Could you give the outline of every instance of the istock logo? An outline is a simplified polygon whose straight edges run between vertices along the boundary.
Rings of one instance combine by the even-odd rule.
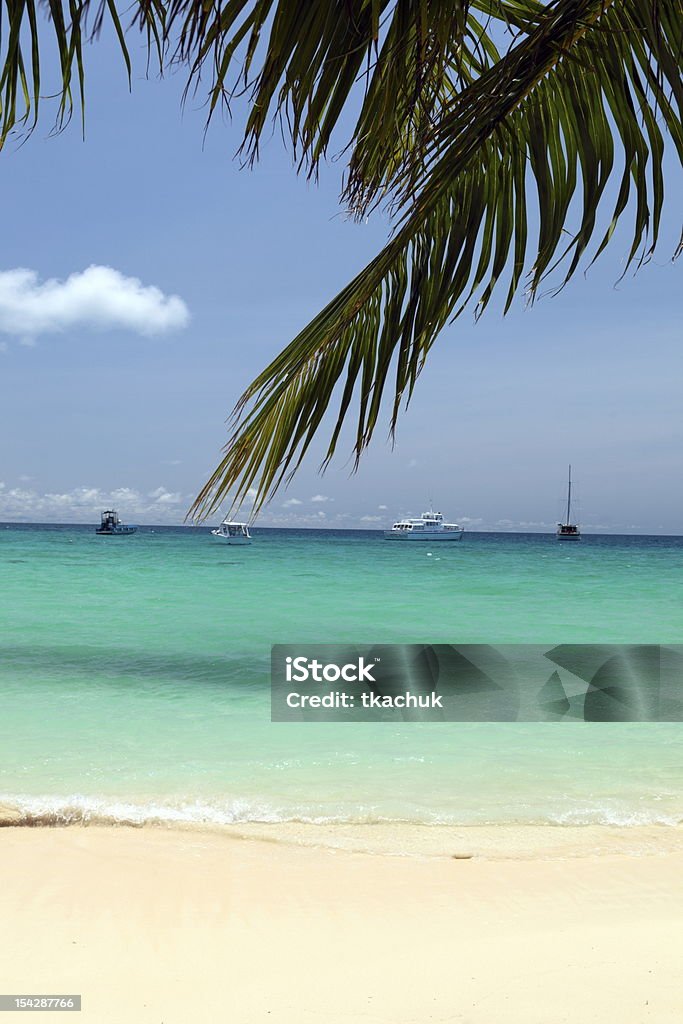
[[[341,679],[347,682],[376,682],[375,677],[371,674],[375,664],[368,664],[362,656],[355,663],[351,662],[341,665],[332,662],[324,663],[317,660],[310,660],[304,656],[296,657],[288,657],[286,659],[286,682],[305,682],[311,679],[317,682],[335,682]]]

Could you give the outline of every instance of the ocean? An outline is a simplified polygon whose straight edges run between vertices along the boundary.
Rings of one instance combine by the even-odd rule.
[[[97,537],[92,526],[1,525],[0,530],[0,803],[18,807],[29,817],[48,821],[177,822],[218,825],[240,822],[403,822],[427,824],[675,824],[683,819],[683,724],[519,723],[270,723],[270,645],[296,642],[417,643],[680,643],[683,638],[683,537],[588,536],[578,545],[558,544],[553,535],[470,533],[453,546],[388,544],[378,532],[254,529],[255,544],[246,548],[221,546],[202,528],[143,527],[131,537]]]

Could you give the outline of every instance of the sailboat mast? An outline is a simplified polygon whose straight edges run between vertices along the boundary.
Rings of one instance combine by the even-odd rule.
[[[568,491],[567,510],[566,524],[570,525],[571,520],[570,519],[571,492],[571,465],[569,465]]]

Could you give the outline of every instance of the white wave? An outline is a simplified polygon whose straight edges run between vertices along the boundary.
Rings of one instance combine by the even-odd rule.
[[[552,824],[569,826],[574,825],[610,825],[620,827],[631,827],[653,825],[675,826],[681,823],[681,817],[676,815],[663,813],[654,809],[635,810],[624,807],[608,807],[579,808],[567,810],[563,812],[549,815],[548,821]]]
[[[308,824],[417,824],[425,826],[538,825],[572,826],[603,825],[628,828],[647,825],[678,826],[683,816],[649,807],[636,810],[624,806],[604,805],[580,806],[541,813],[531,810],[526,814],[493,819],[485,815],[451,813],[446,815],[424,808],[418,813],[380,813],[378,808],[358,806],[332,809],[279,807],[263,802],[238,798],[224,803],[212,803],[196,799],[140,802],[80,794],[64,795],[28,795],[0,794],[0,823],[3,818],[3,808],[19,811],[20,823],[28,825],[107,824],[114,825],[197,825],[215,827],[252,823],[259,824],[295,823]]]
[[[198,801],[181,801],[176,804],[166,803],[138,803],[102,797],[95,797],[75,794],[68,796],[20,796],[0,795],[0,804],[19,810],[27,824],[49,824],[102,823],[129,825],[160,824],[184,824],[228,825],[240,822],[277,822],[283,820],[282,816],[266,805],[261,806],[237,799],[232,804],[222,807]]]

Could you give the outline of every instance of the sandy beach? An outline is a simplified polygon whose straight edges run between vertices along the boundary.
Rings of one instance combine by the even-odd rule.
[[[505,829],[450,830],[434,846],[416,844],[412,856],[397,856],[386,833],[374,852],[351,852],[349,835],[335,847],[314,845],[315,833],[288,837],[261,827],[261,837],[155,828],[64,827],[0,829],[0,911],[4,925],[0,959],[3,992],[82,993],[82,1020],[99,1024],[177,1024],[223,1021],[239,1024],[349,1024],[422,1024],[427,1021],[514,1022],[529,1024],[679,1022],[682,1001],[683,913],[683,853],[678,829],[608,830],[592,829],[542,829],[505,839]],[[628,850],[640,841],[640,855],[621,851],[611,832],[630,836]],[[356,835],[355,846],[369,848],[367,838]],[[38,1012],[31,1019],[55,1018]]]

